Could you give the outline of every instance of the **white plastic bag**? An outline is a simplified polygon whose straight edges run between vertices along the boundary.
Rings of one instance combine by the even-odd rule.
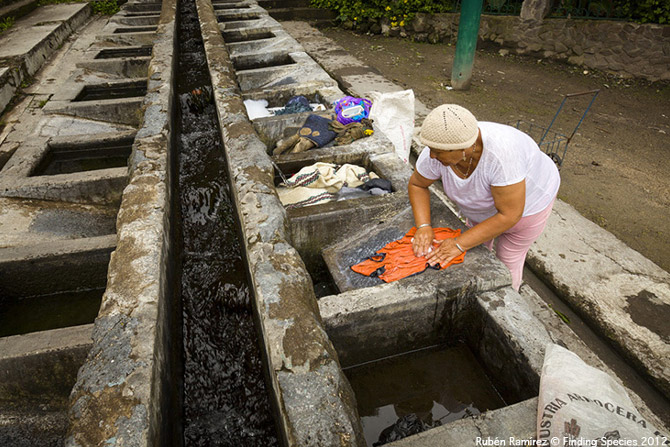
[[[401,91],[385,93],[375,92],[370,92],[369,96],[372,101],[372,106],[370,110],[370,118],[374,120],[373,126],[383,132],[389,139],[393,143],[396,153],[405,163],[409,163],[409,156],[414,128],[415,103],[413,89]]]
[[[668,441],[638,413],[623,387],[607,374],[586,364],[575,354],[555,344],[549,344],[546,349],[541,378],[537,420],[538,439],[539,445],[554,446],[622,446],[635,445],[662,446]]]

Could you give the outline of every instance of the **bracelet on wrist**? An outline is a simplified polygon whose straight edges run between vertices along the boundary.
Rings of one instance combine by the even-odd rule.
[[[455,241],[455,244],[457,248],[461,253],[465,253],[465,250],[461,247],[459,243]]]
[[[417,225],[417,229],[420,229],[424,227],[428,227],[432,225],[429,223],[425,223],[423,224],[422,224],[418,226]]]

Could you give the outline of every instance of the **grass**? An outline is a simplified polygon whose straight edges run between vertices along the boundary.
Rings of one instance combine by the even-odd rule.
[[[0,21],[0,34],[1,34],[5,31],[13,26],[15,21],[14,17],[7,17],[1,20]]]

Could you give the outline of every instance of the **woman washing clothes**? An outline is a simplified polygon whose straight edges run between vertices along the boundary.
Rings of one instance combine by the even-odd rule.
[[[420,141],[426,146],[420,154],[409,182],[408,191],[417,230],[412,244],[415,256],[426,256],[430,265],[445,264],[465,251],[484,243],[491,250],[496,239],[496,255],[511,271],[513,288],[518,291],[521,284],[523,265],[530,246],[544,230],[560,185],[559,173],[553,161],[542,152],[532,138],[513,127],[491,122],[479,122],[466,108],[453,104],[444,104],[431,111],[424,121],[420,134]],[[429,186],[438,179],[442,181],[445,193],[459,208],[469,228],[456,238],[444,240],[437,248],[430,250],[434,237],[431,225]]]

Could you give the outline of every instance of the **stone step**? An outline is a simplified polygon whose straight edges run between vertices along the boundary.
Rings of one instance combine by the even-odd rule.
[[[5,108],[22,82],[35,74],[43,64],[72,32],[80,27],[91,14],[91,7],[86,3],[66,4],[46,5],[35,10],[15,22],[13,26],[0,36],[0,111]]]
[[[15,299],[37,295],[44,295],[73,290],[92,289],[104,287],[110,255],[116,244],[115,233],[101,236],[58,240],[21,246],[5,247],[0,252],[0,295],[4,300]],[[83,222],[89,215],[82,213],[69,215],[65,212],[49,216],[44,213],[47,225],[58,226],[58,221],[74,217]],[[4,215],[0,225],[16,223]],[[76,231],[75,226],[70,223],[71,228],[62,227],[63,232]],[[42,226],[36,218],[32,223]],[[39,270],[40,274],[35,276],[35,270]]]

